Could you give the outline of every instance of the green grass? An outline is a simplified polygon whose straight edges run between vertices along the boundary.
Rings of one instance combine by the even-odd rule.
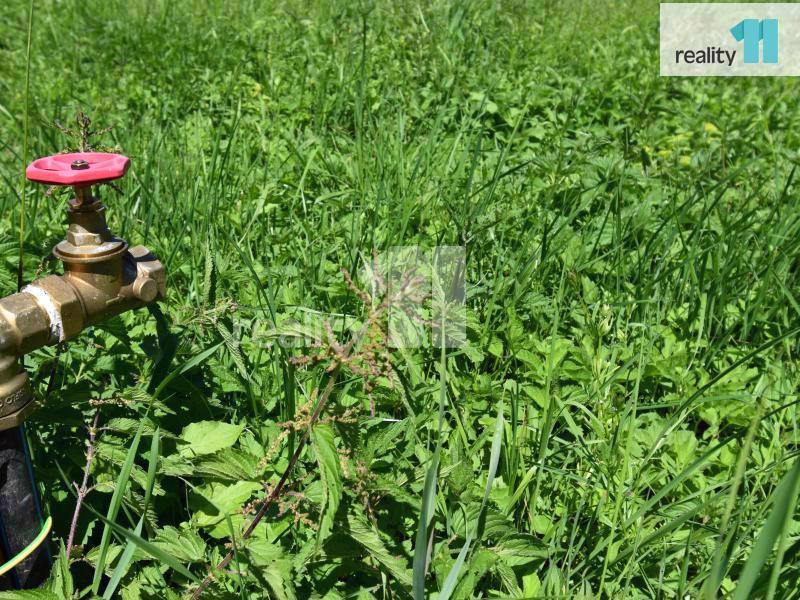
[[[144,310],[87,331],[59,354],[55,391],[29,421],[36,472],[57,542],[67,538],[75,500],[65,480],[80,480],[94,400],[103,400],[97,452],[70,575],[61,556],[50,585],[55,597],[109,595],[126,599],[184,598],[194,587],[184,568],[200,579],[233,547],[236,559],[215,579],[207,598],[412,598],[412,581],[422,580],[426,598],[454,583],[450,598],[796,598],[800,596],[797,431],[800,212],[796,174],[800,144],[799,86],[794,78],[659,78],[657,2],[341,3],[36,1],[30,62],[29,157],[50,154],[72,144],[48,123],[86,111],[98,126],[117,125],[101,144],[122,149],[134,161],[120,194],[104,191],[112,229],[132,243],[146,243],[168,266],[169,290],[160,324]],[[375,419],[359,376],[345,371],[337,381],[325,419],[302,454],[286,494],[245,541],[243,508],[278,480],[303,432],[282,429],[325,380],[320,369],[290,364],[303,348],[283,348],[274,338],[306,313],[338,323],[365,315],[339,271],[358,272],[374,247],[460,245],[466,246],[468,347],[440,356],[437,347],[392,354],[400,383],[377,382]],[[24,143],[28,2],[17,0],[0,5],[0,174],[5,184],[0,200],[0,293],[15,292]],[[59,268],[45,259],[64,231],[64,203],[31,184],[25,196],[24,281]],[[56,352],[48,348],[25,359],[42,398]],[[426,476],[433,464],[421,557],[413,568]],[[496,473],[489,469],[499,406],[504,425]]]

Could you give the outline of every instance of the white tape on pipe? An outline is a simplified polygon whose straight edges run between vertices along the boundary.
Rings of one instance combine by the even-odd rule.
[[[60,312],[56,306],[48,292],[41,288],[33,285],[23,287],[22,292],[33,295],[37,302],[45,311],[48,316],[50,323],[51,342],[59,342],[64,341],[64,333],[63,324]]]

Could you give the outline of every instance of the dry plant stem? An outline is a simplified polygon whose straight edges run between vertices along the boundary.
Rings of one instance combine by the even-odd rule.
[[[94,419],[89,431],[89,441],[87,447],[86,461],[83,474],[83,478],[80,488],[75,484],[77,495],[76,504],[70,528],[66,550],[66,554],[68,561],[71,554],[79,516],[83,501],[89,491],[88,484],[88,479],[91,466],[94,457],[97,428],[100,414],[99,408],[95,413]]]

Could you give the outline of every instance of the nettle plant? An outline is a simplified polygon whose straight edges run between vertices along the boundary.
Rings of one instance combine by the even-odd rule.
[[[369,293],[359,288],[347,272],[341,271],[347,286],[363,306],[366,314],[360,327],[345,341],[338,340],[329,321],[324,322],[325,337],[313,341],[309,353],[287,359],[290,364],[311,369],[318,367],[324,374],[306,395],[306,401],[299,406],[293,419],[277,424],[282,429],[259,464],[264,465],[275,455],[279,446],[299,433],[299,441],[289,444],[295,448],[277,483],[263,482],[265,498],[246,504],[242,513],[254,515],[240,537],[244,543],[256,532],[259,524],[273,505],[278,504],[280,515],[291,512],[295,522],[301,521],[317,530],[320,541],[330,535],[335,517],[342,499],[344,479],[352,480],[354,489],[368,515],[370,511],[369,469],[346,449],[339,451],[334,444],[334,426],[355,423],[355,409],[328,405],[340,374],[360,378],[370,402],[370,416],[375,417],[374,391],[377,384],[396,378],[386,341],[388,313],[391,307],[401,306],[408,301],[421,303],[424,299],[413,273],[408,273],[401,284],[376,301]],[[317,454],[325,496],[316,526],[299,508],[307,498],[292,490],[292,473],[306,446],[311,441]],[[237,556],[233,546],[210,574],[195,589],[192,596],[197,599],[214,579],[215,573],[228,567]]]
[[[209,251],[198,305],[169,320],[158,311],[131,334],[149,338],[157,357],[154,365],[121,389],[114,385],[85,404],[84,413],[90,420],[85,461],[73,484],[77,498],[66,542],[55,567],[60,576],[52,582],[66,598],[75,594],[71,577],[91,568],[91,589],[104,597],[159,589],[168,580],[194,597],[217,597],[227,591],[265,584],[279,598],[297,598],[299,587],[317,590],[332,573],[360,564],[366,582],[388,576],[387,585],[400,594],[423,594],[426,572],[449,564],[449,553],[439,542],[432,557],[433,512],[442,445],[447,378],[444,355],[432,382],[418,363],[409,375],[394,366],[411,358],[409,350],[391,348],[388,322],[392,310],[414,308],[420,325],[428,326],[430,294],[413,271],[405,272],[390,287],[373,256],[370,291],[364,291],[345,270],[341,278],[361,317],[322,319],[321,334],[292,349],[278,343],[267,348],[263,342],[284,340],[287,329],[277,327],[257,342],[283,358],[281,363],[297,383],[298,398],[293,413],[280,421],[263,416],[261,431],[230,418],[214,418],[224,407],[216,396],[206,408],[212,418],[177,427],[183,414],[193,414],[200,388],[230,390],[230,370],[239,373],[248,386],[260,383],[243,347],[251,343],[236,324],[247,308],[215,296],[221,259]],[[496,428],[488,486],[482,500],[463,477],[471,468],[454,459],[448,465],[473,513],[458,527],[472,532],[463,545],[465,554],[483,526],[473,519],[483,512],[499,456],[500,438]],[[441,395],[438,422],[434,428],[421,413],[410,419],[388,418],[385,409],[410,394],[415,403],[423,396],[436,398],[437,384]],[[115,347],[112,339],[123,330],[112,325],[96,333],[100,345]],[[208,346],[180,364],[173,356],[200,342]],[[422,482],[414,465],[420,456],[428,456],[427,475]],[[111,494],[106,512],[96,512],[96,494]],[[136,360],[135,356],[113,354],[117,368]],[[383,533],[388,522],[397,534],[395,540]],[[402,555],[415,554],[412,572]],[[463,445],[460,456],[467,463],[471,454]],[[466,553],[452,569],[457,573],[463,566]],[[419,522],[420,494],[423,498],[423,519]],[[405,399],[402,410],[417,411]],[[445,546],[458,542],[459,536],[450,536]],[[399,481],[388,468],[405,474]],[[133,518],[133,529],[120,523]],[[177,397],[186,398],[176,411]],[[407,533],[418,530],[416,541]],[[218,340],[208,347],[210,335]]]

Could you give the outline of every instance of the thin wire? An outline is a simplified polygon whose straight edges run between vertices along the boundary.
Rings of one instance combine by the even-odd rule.
[[[25,229],[26,197],[27,182],[23,171],[27,167],[28,153],[29,118],[30,63],[31,59],[32,35],[32,28],[34,9],[34,0],[31,0],[29,8],[28,30],[27,35],[25,91],[24,97],[23,136],[23,168],[21,198],[19,236],[19,259],[17,273],[18,292],[23,288],[23,259],[24,255],[23,248]]]
[[[19,554],[0,566],[0,577],[18,565],[26,559],[42,544],[49,534],[52,527],[52,517],[48,516],[40,532]]]

